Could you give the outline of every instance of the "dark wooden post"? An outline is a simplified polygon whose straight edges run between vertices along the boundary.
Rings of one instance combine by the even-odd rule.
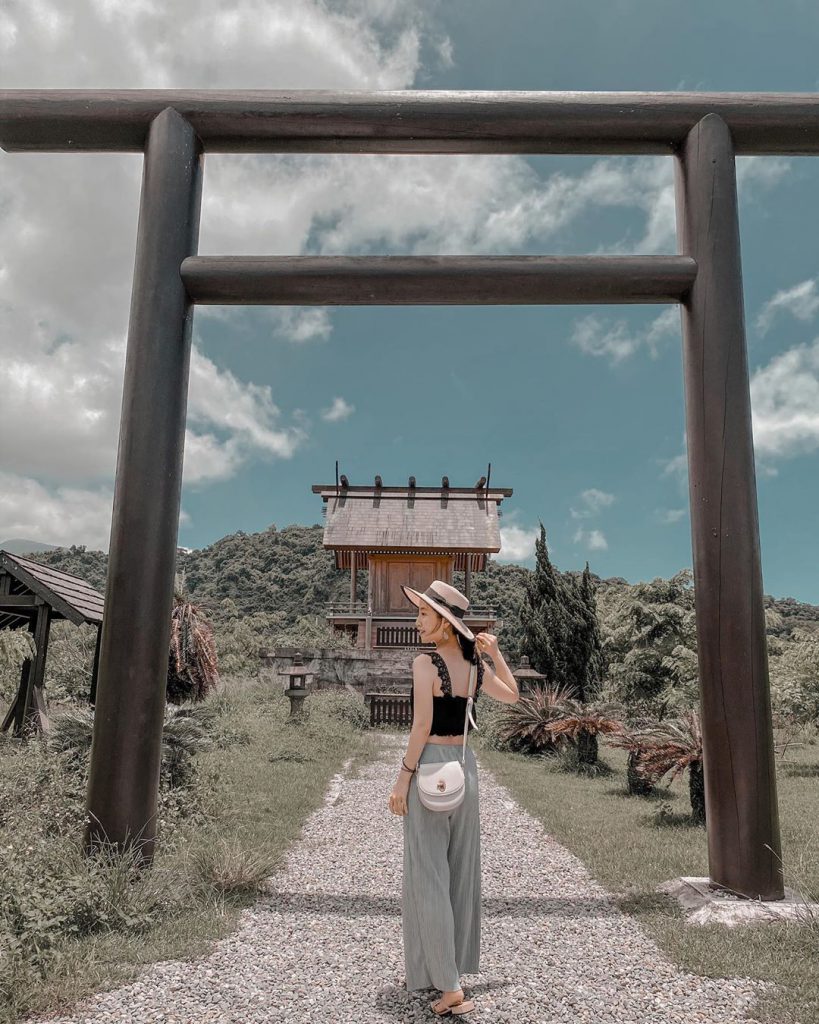
[[[91,682],[89,696],[89,703],[93,706],[96,701],[96,696],[99,668],[100,649],[101,645],[102,627],[102,622],[97,626],[97,632],[92,670]]]
[[[748,370],[745,334],[734,151],[731,133],[721,117],[709,113],[690,131],[675,160],[677,216],[681,252],[698,262],[697,278],[682,307],[683,354],[690,502],[701,699],[709,867],[712,884],[755,899],[774,900],[784,897],[777,803]]]
[[[49,727],[42,691],[50,632],[51,608],[38,597],[36,615],[29,620],[28,629],[33,634],[36,650],[34,658],[25,660],[22,667],[20,683],[16,697],[2,724],[3,732],[13,723],[13,735],[20,737],[29,732],[47,732]]]
[[[357,572],[357,552],[354,550],[351,551],[351,573],[350,596],[351,612],[355,604],[356,598]]]
[[[365,638],[364,649],[368,652],[372,650],[372,613],[373,569],[373,560],[368,556],[367,569],[367,611],[365,621]]]
[[[161,747],[164,716],[189,371],[192,308],[180,276],[180,261],[197,250],[203,151],[193,128],[174,110],[168,107],[151,122],[146,141],[134,278],[129,327],[109,559],[87,803],[88,816],[84,838],[86,853],[106,839],[120,848],[135,845],[142,863],[151,863],[154,853]]]

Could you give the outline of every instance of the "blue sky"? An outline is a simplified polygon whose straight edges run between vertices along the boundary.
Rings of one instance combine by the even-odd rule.
[[[532,566],[534,536],[542,519],[555,565],[639,581],[691,566],[679,312],[675,307],[459,307],[197,310],[179,543],[201,547],[228,533],[321,522],[321,502],[310,485],[333,482],[335,459],[353,483],[386,482],[472,484],[492,463],[492,483],[515,489],[503,505],[501,559]],[[0,87],[134,87],[816,91],[819,9],[807,4],[534,3],[353,1],[332,5],[239,1],[229,13],[214,3],[199,4],[188,52],[175,51],[170,28],[191,3],[179,2],[170,14],[117,3],[77,5],[72,17],[46,4],[0,14]],[[38,426],[24,437],[0,436],[0,535],[107,547],[140,172],[139,157],[0,155],[0,339],[6,400],[13,412],[37,413]],[[211,157],[207,158],[200,253],[504,253],[676,252],[670,158],[494,157]],[[740,158],[737,164],[764,592],[819,603],[819,271],[814,226],[819,165],[811,158]]]

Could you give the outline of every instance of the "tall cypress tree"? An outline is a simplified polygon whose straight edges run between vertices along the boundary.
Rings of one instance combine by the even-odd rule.
[[[545,675],[549,684],[559,684],[564,681],[566,672],[565,644],[566,634],[562,602],[562,587],[556,571],[549,558],[543,523],[540,521],[540,537],[535,541],[536,561],[534,572],[525,582],[526,598],[521,607],[520,616],[524,634],[522,645],[523,653],[527,654],[533,667]]]
[[[566,577],[567,591],[566,605],[570,619],[570,632],[571,642],[567,649],[568,675],[567,681],[575,686],[580,701],[593,700],[599,693],[605,669],[605,661],[596,606],[595,589],[587,561],[584,571],[579,581],[574,577]]]
[[[571,573],[565,573],[562,582],[564,615],[567,640],[565,647],[566,674],[565,679],[566,684],[574,687],[576,698],[582,702],[588,700],[587,669],[589,636],[587,611],[581,585]]]
[[[583,702],[591,700],[599,693],[605,667],[595,594],[588,563],[579,581],[570,574],[560,574],[551,563],[545,538],[545,527],[540,522],[540,538],[535,541],[536,555],[536,569],[526,581],[526,599],[520,613],[524,634],[522,647],[534,668],[545,674],[549,684],[574,686],[576,698]]]

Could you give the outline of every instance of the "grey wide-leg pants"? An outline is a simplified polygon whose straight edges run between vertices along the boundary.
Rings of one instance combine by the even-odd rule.
[[[402,921],[405,961],[406,986],[408,990],[434,987],[442,991],[454,991],[460,988],[460,974],[479,973],[481,918],[481,877],[479,801],[477,763],[468,745],[464,764],[465,795],[460,805],[452,812],[433,811],[420,804],[415,775],[411,780],[408,795],[408,812],[403,818],[404,850],[402,896]],[[426,743],[418,763],[449,761],[461,757],[464,745]]]

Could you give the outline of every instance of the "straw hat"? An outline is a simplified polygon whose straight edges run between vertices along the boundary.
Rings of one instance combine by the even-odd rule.
[[[421,593],[405,585],[401,585],[404,594],[415,606],[419,606],[421,601],[427,604],[451,623],[454,628],[469,640],[474,640],[475,636],[462,620],[469,606],[469,600],[455,588],[441,580],[434,580],[429,586],[425,592]]]

